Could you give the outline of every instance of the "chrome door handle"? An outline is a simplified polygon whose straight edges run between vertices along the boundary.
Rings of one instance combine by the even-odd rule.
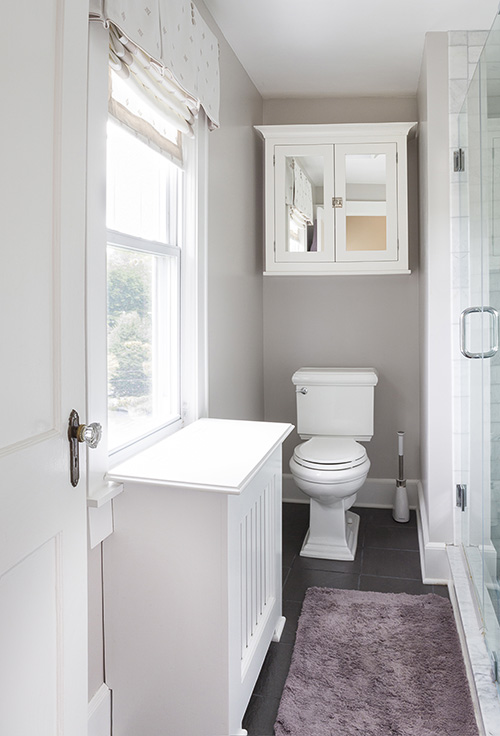
[[[488,306],[477,306],[467,308],[460,314],[460,350],[464,357],[471,359],[491,358],[497,353],[499,345],[498,340],[499,331],[498,326],[498,313],[495,308]],[[488,351],[480,352],[472,352],[468,350],[466,346],[467,342],[467,317],[473,313],[482,313],[488,313],[491,317],[490,333],[491,335],[491,346]]]

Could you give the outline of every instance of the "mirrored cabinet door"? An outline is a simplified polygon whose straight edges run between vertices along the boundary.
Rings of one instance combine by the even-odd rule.
[[[276,262],[287,263],[311,263],[332,262],[334,254],[334,234],[332,208],[333,186],[333,147],[328,145],[315,145],[299,146],[275,146],[275,252]]]
[[[377,144],[339,144],[335,146],[336,228],[336,262],[398,261],[396,143],[379,143]]]

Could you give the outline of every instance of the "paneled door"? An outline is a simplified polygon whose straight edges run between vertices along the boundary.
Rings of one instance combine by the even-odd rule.
[[[27,0],[4,9],[0,32],[0,87],[2,91],[0,191],[0,351],[0,733],[10,736],[83,736],[87,731],[87,611],[85,478],[74,488],[70,481],[68,418],[73,407],[82,413],[85,405],[84,346],[84,296],[87,4],[62,0]]]

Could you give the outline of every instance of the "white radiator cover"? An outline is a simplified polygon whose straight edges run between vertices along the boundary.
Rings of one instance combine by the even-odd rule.
[[[230,723],[240,724],[256,682],[271,640],[279,638],[284,622],[281,616],[282,601],[281,592],[282,575],[281,559],[281,468],[277,468],[281,458],[281,448],[260,472],[242,496],[228,498],[228,536],[230,556],[234,554],[239,563],[239,572],[229,576],[229,682]]]
[[[163,735],[188,736],[243,736],[241,722],[271,640],[280,636],[284,621],[281,608],[281,479],[281,442],[275,443],[240,489],[225,492],[125,481],[125,491],[113,501],[115,531],[103,544],[106,671],[106,681],[113,693],[113,736]]]

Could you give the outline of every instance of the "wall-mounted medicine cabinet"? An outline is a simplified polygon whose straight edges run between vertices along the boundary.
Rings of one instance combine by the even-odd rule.
[[[265,273],[279,275],[304,274],[408,274],[407,140],[416,131],[416,123],[384,123],[379,124],[346,124],[255,126],[265,142]]]

